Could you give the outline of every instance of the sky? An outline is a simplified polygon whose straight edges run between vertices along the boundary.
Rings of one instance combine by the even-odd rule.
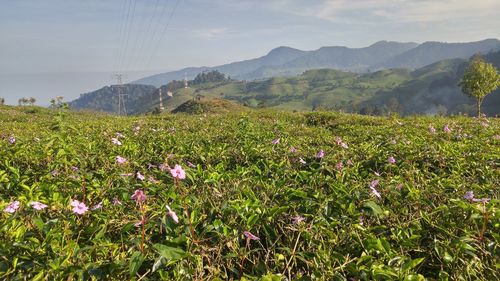
[[[500,37],[500,0],[300,0],[42,0],[0,0],[0,97],[6,98],[8,103],[15,104],[20,97],[36,96],[39,104],[48,104],[50,97],[61,95],[70,101],[83,93],[95,90],[103,86],[116,83],[112,78],[114,73],[125,73],[124,82],[132,81],[147,75],[194,66],[213,66],[262,56],[277,46],[288,46],[304,50],[313,50],[325,46],[365,47],[379,40],[421,43],[427,41],[454,42],[467,42]]]

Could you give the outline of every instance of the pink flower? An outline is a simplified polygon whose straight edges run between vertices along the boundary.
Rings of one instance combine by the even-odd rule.
[[[163,163],[159,165],[159,169],[163,172],[168,170],[166,169],[170,169],[170,167],[166,164]]]
[[[429,125],[428,129],[429,127],[429,132],[433,134],[436,133],[436,129],[431,125]]]
[[[298,224],[302,223],[305,219],[304,217],[300,216],[296,216],[292,218],[292,223],[294,224]]]
[[[325,154],[323,150],[321,150],[316,154],[316,158],[320,159],[324,157]]]
[[[335,166],[336,169],[338,170],[342,170],[343,166],[343,163],[342,162],[338,162]]]
[[[127,162],[127,159],[120,156],[116,156],[116,163],[119,164],[123,164]]]
[[[395,164],[396,162],[395,158],[393,156],[389,156],[391,157],[388,157],[388,162],[391,164]]]
[[[195,166],[192,162],[188,161],[187,162],[188,166],[192,168],[196,168],[196,164]]]
[[[103,204],[102,200],[101,202],[100,202],[92,207],[91,210],[93,211],[101,208]]]
[[[380,199],[381,197],[380,193],[374,188],[377,186],[378,186],[379,180],[374,180],[370,183],[369,188],[370,188],[373,195]]]
[[[10,137],[9,138],[9,143],[11,144],[15,144],[16,142],[16,138],[12,136]]]
[[[142,181],[145,179],[144,175],[143,175],[139,172],[136,173],[136,178]]]
[[[146,200],[146,196],[143,191],[138,189],[134,193],[131,197],[131,199],[135,200],[137,203],[141,203],[145,201]]]
[[[141,221],[138,222],[134,224],[135,227],[139,227],[144,223]]]
[[[290,150],[291,153],[296,153],[297,151],[298,150],[294,147],[291,147]]]
[[[280,138],[278,138],[274,140],[273,139],[272,144],[277,145],[275,144],[279,144],[280,140]]]
[[[10,203],[9,204],[3,211],[9,213],[15,213],[18,208],[19,208],[20,204],[20,202],[16,200],[17,201],[14,201]]]
[[[148,179],[151,183],[155,184],[159,184],[161,182],[153,177],[154,176],[149,176]]]
[[[173,211],[171,209],[168,205],[166,207],[168,211],[168,215],[177,223],[179,223],[179,220],[177,214]]]
[[[174,168],[170,170],[171,174],[174,178],[181,179],[181,180],[186,178],[185,172],[180,165],[176,164]]]
[[[88,207],[82,202],[77,201],[79,200],[71,200],[70,205],[73,207],[72,211],[77,214],[81,215],[87,212],[88,211]]]
[[[37,210],[42,210],[48,207],[48,206],[44,204],[37,201],[33,201],[28,204],[33,208]]]
[[[342,139],[341,138],[337,136],[335,139],[337,145],[341,145],[342,143]]]
[[[261,239],[248,231],[244,231],[244,236],[248,238],[246,239],[253,240],[259,240]]]
[[[443,128],[443,132],[448,133],[448,134],[451,133],[451,129],[447,126],[449,125],[445,125]]]
[[[118,146],[122,145],[121,141],[116,138],[112,138],[111,140],[113,144]]]
[[[118,205],[122,205],[122,203],[117,199],[119,198],[114,198],[113,200],[113,204],[114,206]]]

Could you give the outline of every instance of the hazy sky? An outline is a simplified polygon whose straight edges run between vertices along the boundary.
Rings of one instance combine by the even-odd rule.
[[[262,56],[275,47],[284,45],[306,50],[316,49],[322,46],[343,45],[351,47],[363,47],[380,40],[425,42],[430,41],[463,42],[500,37],[500,0],[253,0],[0,0],[0,97],[6,97],[11,102],[36,91],[42,98],[64,94],[70,99],[85,91],[90,91],[111,83],[111,73],[118,71],[124,72],[139,71],[128,75],[127,80],[133,80],[147,73],[153,73],[190,66],[210,66]]]

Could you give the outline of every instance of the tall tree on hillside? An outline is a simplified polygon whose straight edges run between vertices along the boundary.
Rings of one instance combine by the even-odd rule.
[[[480,108],[485,96],[495,90],[500,84],[500,76],[498,73],[496,68],[491,64],[486,62],[477,54],[471,61],[465,71],[462,79],[459,84],[461,87],[463,93],[476,99],[477,105],[477,113],[479,118],[481,116],[481,112]]]

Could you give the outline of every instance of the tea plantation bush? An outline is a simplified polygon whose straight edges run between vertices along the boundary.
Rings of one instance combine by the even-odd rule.
[[[83,113],[31,112],[3,107],[0,113],[0,279],[23,280],[98,280],[229,280],[499,280],[500,228],[499,194],[500,172],[500,121],[493,119],[420,117],[398,118],[367,117],[330,113],[283,113],[266,111],[215,115],[163,115],[151,117],[114,117]]]

